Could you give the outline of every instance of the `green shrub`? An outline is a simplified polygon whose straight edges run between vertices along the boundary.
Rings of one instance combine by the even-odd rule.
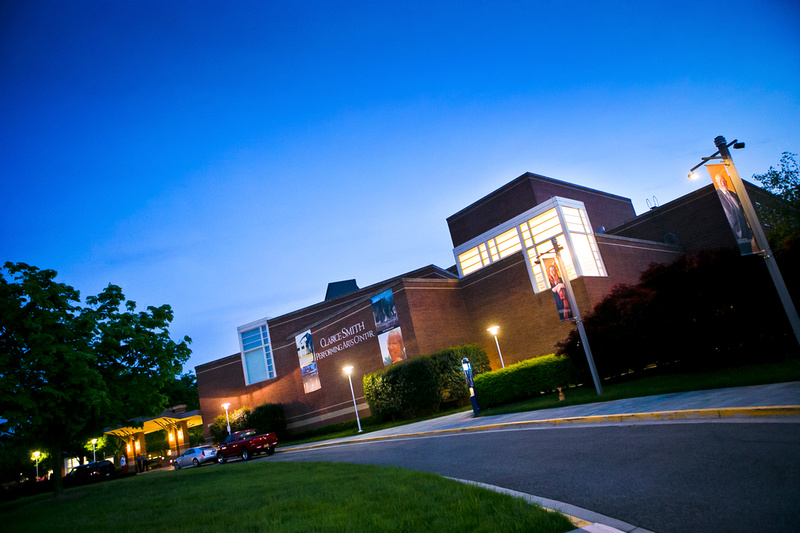
[[[414,417],[422,409],[438,410],[442,402],[455,401],[468,396],[466,383],[460,361],[465,357],[469,359],[474,373],[478,374],[490,370],[488,357],[484,351],[474,343],[445,349],[433,354],[420,356],[404,362],[392,365],[380,371],[363,376],[364,392],[372,414],[378,418],[393,417],[405,412]]]
[[[255,407],[247,417],[246,425],[250,428],[256,429],[259,434],[273,432],[277,434],[279,440],[283,440],[286,435],[286,420],[283,405],[279,404],[266,403]]]
[[[488,357],[485,351],[476,344],[468,344],[444,349],[424,357],[429,357],[434,365],[439,384],[439,393],[441,402],[453,401],[468,397],[468,390],[461,362],[464,357],[470,361],[474,376],[491,370]]]
[[[209,429],[214,443],[218,445],[223,442],[228,435],[227,426],[227,419],[224,414],[215,418]],[[243,408],[229,412],[231,432],[234,432],[246,429],[250,429],[247,425],[247,419],[250,413],[250,409],[244,406]]]
[[[476,393],[480,407],[485,408],[500,405],[517,401],[555,390],[571,383],[574,375],[574,366],[568,357],[548,355],[523,361],[499,370],[475,376],[474,380]]]

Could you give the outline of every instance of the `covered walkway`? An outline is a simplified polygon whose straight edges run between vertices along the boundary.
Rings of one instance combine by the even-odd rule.
[[[127,464],[132,468],[137,468],[137,459],[146,460],[148,456],[145,440],[146,434],[162,430],[166,431],[168,436],[169,450],[168,455],[175,458],[190,447],[188,429],[202,425],[202,418],[199,410],[185,412],[186,405],[179,405],[171,408],[152,418],[137,418],[130,420],[131,425],[110,429],[106,429],[105,434],[118,437],[125,441],[125,455]],[[139,464],[139,470],[143,466]]]

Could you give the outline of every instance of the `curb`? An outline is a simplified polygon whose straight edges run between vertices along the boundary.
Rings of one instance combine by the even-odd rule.
[[[696,419],[740,417],[777,417],[800,416],[800,406],[790,406],[741,407],[685,410],[586,416],[527,421],[509,422],[467,427],[360,438],[351,438],[341,441],[331,441],[293,447],[286,449],[276,449],[276,453],[306,450],[347,444],[376,442],[400,438],[408,438],[445,435],[471,432],[543,426],[547,427],[585,424],[651,421],[691,420]]]
[[[567,533],[585,532],[592,533],[652,533],[652,532],[619,520],[597,513],[593,511],[562,502],[540,497],[534,495],[480,482],[448,477],[447,478],[458,482],[483,488],[499,493],[522,499],[547,510],[559,512],[567,517],[576,529]]]

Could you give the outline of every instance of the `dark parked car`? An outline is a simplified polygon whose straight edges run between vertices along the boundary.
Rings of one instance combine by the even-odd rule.
[[[66,476],[66,480],[75,484],[80,484],[94,481],[98,481],[108,479],[115,473],[116,469],[114,465],[111,461],[105,460],[85,464],[74,467]]]

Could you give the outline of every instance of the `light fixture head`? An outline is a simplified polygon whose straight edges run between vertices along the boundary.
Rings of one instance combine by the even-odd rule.
[[[343,372],[349,376],[352,372],[353,370],[353,366],[349,365],[351,366],[346,366],[342,368]]]
[[[499,326],[492,326],[488,328],[487,327],[487,331],[491,333],[494,336],[496,336],[498,331],[499,331]]]
[[[737,142],[733,144],[733,148],[736,149],[741,149],[745,148],[745,143],[743,142]]]
[[[695,171],[692,172],[688,174],[688,179],[692,180],[696,180],[700,178],[700,175]]]
[[[220,406],[227,411],[230,405],[230,403],[225,403]]]

